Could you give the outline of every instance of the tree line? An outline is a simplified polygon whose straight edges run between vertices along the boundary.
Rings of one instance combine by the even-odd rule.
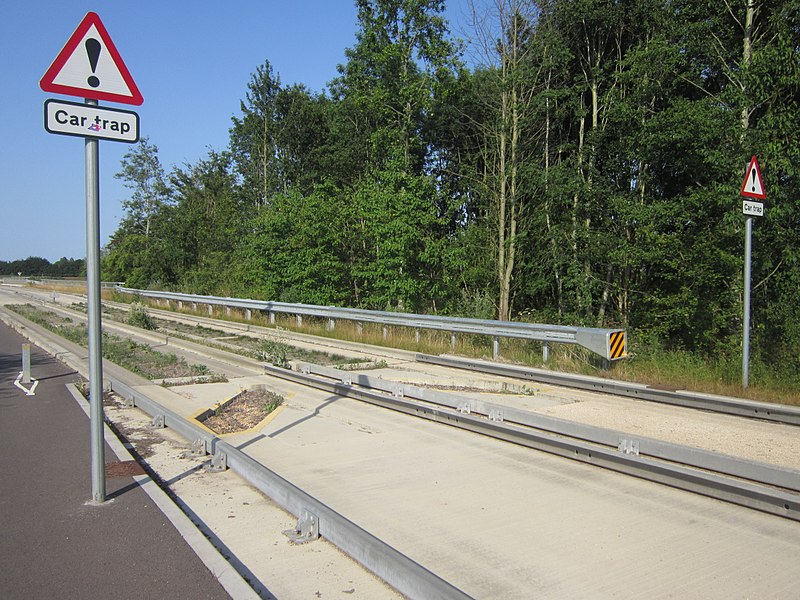
[[[0,260],[0,275],[15,276],[19,275],[27,277],[78,277],[86,275],[85,263],[85,259],[70,259],[63,257],[53,263],[46,259],[41,257],[27,257],[29,258],[10,261],[4,261]]]
[[[795,131],[800,115],[800,1],[788,0],[494,0],[472,7],[473,24],[467,42],[453,37],[443,16],[444,0],[357,0],[358,24],[355,43],[326,89],[318,93],[302,85],[284,85],[268,60],[255,68],[230,128],[230,143],[195,163],[164,170],[155,144],[145,138],[126,155],[119,175],[131,191],[121,223],[105,250],[104,277],[134,286],[294,302],[594,326],[618,326],[636,331],[640,341],[712,355],[737,355],[741,346],[744,219],[739,192],[750,157],[757,154],[768,195],[765,217],[754,219],[753,348],[758,357],[800,366],[800,148]]]

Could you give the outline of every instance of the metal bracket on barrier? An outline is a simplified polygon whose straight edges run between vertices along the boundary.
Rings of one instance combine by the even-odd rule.
[[[155,429],[161,428],[165,428],[165,415],[159,414],[160,415],[155,415],[152,419],[151,423],[151,427]]]
[[[137,405],[135,405],[135,400],[133,396],[127,397],[129,396],[122,396],[122,406],[125,408],[133,408]]]
[[[302,364],[299,368],[299,372],[303,374],[310,374],[311,370],[310,365],[306,364]]]
[[[283,534],[287,536],[292,543],[299,544],[305,543],[316,540],[320,537],[319,530],[319,520],[317,516],[307,510],[302,510],[295,529],[284,530]]]
[[[352,386],[352,376],[348,374],[348,375],[343,376],[341,379],[341,383],[344,385],[348,386]]]
[[[470,414],[471,412],[471,403],[468,401],[463,401],[465,402],[461,402],[457,407],[457,410],[462,413],[466,414]]]
[[[219,472],[227,470],[227,454],[218,450],[213,456],[210,462],[203,467],[208,471]]]
[[[199,438],[192,443],[191,448],[191,454],[194,456],[204,456],[207,454],[206,445],[205,439]]]
[[[393,397],[400,398],[404,398],[404,386],[400,386],[392,390],[392,393]]]
[[[502,409],[496,408],[490,410],[488,416],[488,420],[496,422],[504,422],[504,414]]]
[[[639,440],[627,439],[622,438],[619,442],[618,449],[621,453],[629,455],[633,455],[637,456],[640,454],[639,449]]]

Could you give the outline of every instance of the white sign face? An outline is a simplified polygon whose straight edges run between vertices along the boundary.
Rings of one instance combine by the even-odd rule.
[[[745,215],[760,216],[764,216],[764,207],[763,203],[751,201],[743,201],[743,212]]]
[[[94,138],[131,143],[136,143],[139,139],[139,119],[138,114],[134,112],[50,99],[45,102],[44,118],[46,130],[51,133]]]

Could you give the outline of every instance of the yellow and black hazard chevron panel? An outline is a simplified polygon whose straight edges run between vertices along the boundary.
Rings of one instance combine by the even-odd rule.
[[[626,335],[625,331],[615,331],[609,334],[609,351],[608,355],[611,360],[622,358],[626,356]]]

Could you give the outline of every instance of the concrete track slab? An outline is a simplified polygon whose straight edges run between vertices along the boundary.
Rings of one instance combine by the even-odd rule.
[[[295,527],[296,519],[246,482],[233,471],[209,472],[202,468],[208,458],[191,456],[189,442],[167,428],[153,430],[148,427],[149,417],[138,409],[117,405],[107,407],[107,415],[145,457],[148,463],[168,487],[181,507],[251,583],[261,597],[281,599],[399,600],[403,597],[324,540],[302,545],[291,544],[282,532]]]
[[[225,438],[253,457],[476,598],[608,598],[631,597],[666,598],[789,598],[800,588],[797,558],[800,554],[800,524],[456,430],[320,392],[297,393],[282,412],[260,432]]]
[[[476,598],[795,598],[800,585],[796,559],[800,554],[800,524],[500,442],[275,380],[271,384],[289,398],[283,411],[259,431],[230,436],[225,439]],[[180,390],[185,411],[189,400],[204,405],[220,392],[205,394],[198,390]],[[175,486],[193,478],[177,472]],[[218,526],[225,527],[221,511]]]

